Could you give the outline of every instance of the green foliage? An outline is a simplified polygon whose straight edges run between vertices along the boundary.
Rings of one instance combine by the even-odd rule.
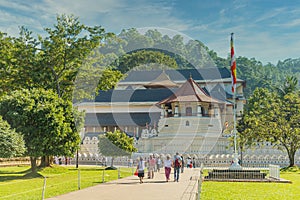
[[[72,95],[74,88],[74,82],[79,69],[95,47],[99,47],[101,40],[110,35],[105,33],[104,29],[100,26],[90,27],[84,25],[79,22],[78,17],[62,15],[57,17],[57,23],[53,29],[49,28],[45,28],[45,31],[50,35],[44,38],[39,35],[39,40],[42,47],[41,51],[39,52],[40,60],[40,69],[43,73],[40,80],[45,87],[56,91],[59,96],[71,100]]]
[[[0,158],[7,158],[21,156],[25,151],[25,143],[23,139],[23,136],[15,131],[14,129],[11,129],[10,125],[5,121],[3,120],[1,116],[0,117]]]
[[[244,110],[244,115],[238,126],[239,134],[241,137],[245,137],[249,143],[269,141],[281,150],[285,150],[289,157],[290,163],[290,167],[294,165],[295,154],[298,149],[300,149],[300,126],[299,128],[300,120],[300,92],[293,86],[294,90],[291,90],[291,84],[284,85],[283,91],[288,91],[283,95],[282,93],[272,92],[263,88],[256,89],[251,97],[250,97]],[[289,83],[289,78],[286,79]]]
[[[282,172],[299,172],[300,170],[300,168],[297,166],[294,166],[290,167],[286,167],[279,170]]]
[[[36,40],[31,37],[32,33],[23,27],[21,27],[20,34],[19,38],[5,36],[7,35],[3,33],[0,33],[0,80],[0,95],[4,95],[10,91],[22,88],[29,88],[33,87],[36,73],[35,67],[37,63],[36,62],[36,52],[38,44]]]
[[[103,56],[93,56],[94,49],[100,46],[105,39],[110,37],[114,34],[109,33],[105,33],[104,29],[100,26],[89,27],[79,22],[78,18],[73,16],[62,15],[57,17],[57,24],[52,28],[45,28],[46,33],[44,37],[40,36],[36,39],[32,37],[32,32],[21,26],[19,37],[9,37],[4,33],[0,33],[0,80],[0,95],[4,95],[11,91],[21,89],[30,89],[35,87],[55,90],[59,96],[65,99],[71,100],[74,90],[76,76],[80,67],[89,68],[83,76],[94,76],[99,71],[92,70],[92,65],[102,59],[104,59]],[[75,95],[81,98],[86,97],[85,93],[80,94],[83,90],[79,90]]]
[[[106,68],[101,74],[98,85],[96,91],[97,93],[100,90],[106,91],[115,87],[117,84],[124,76],[120,71],[111,69],[112,68]]]
[[[160,69],[163,68],[169,67],[170,68],[177,68],[177,64],[174,58],[171,57],[159,51],[143,50],[138,50],[140,51],[133,52],[125,55],[121,57],[118,61],[118,68],[123,74],[131,69],[139,70],[144,69],[148,69],[148,70],[152,68],[151,65],[152,64],[156,65],[156,68],[158,65]]]
[[[77,148],[80,140],[76,126],[71,102],[62,100],[57,94],[50,90],[38,89],[34,89],[30,90],[21,90],[12,92],[10,95],[4,96],[0,104],[0,113],[3,117],[3,119],[7,120],[10,125],[23,135],[26,145],[27,151],[26,155],[33,157],[61,155],[72,156]]]
[[[99,142],[98,144],[100,153],[105,156],[129,156],[132,152],[136,152],[137,150],[134,146],[134,139],[127,136],[124,132],[121,132],[118,130],[114,132],[107,132],[105,135],[99,136]]]
[[[106,42],[105,46],[101,47],[99,50],[102,54],[111,56],[114,55],[118,58],[113,64],[118,70],[124,73],[134,68],[139,70],[142,69],[156,69],[158,68],[163,69],[167,67],[183,69],[190,68],[196,68],[211,67],[214,63],[207,52],[208,48],[201,42],[192,40],[188,41],[184,41],[184,38],[180,35],[175,35],[171,38],[167,35],[163,35],[157,30],[149,30],[144,34],[138,32],[137,29],[131,28],[133,29],[124,30],[116,37],[109,38]]]

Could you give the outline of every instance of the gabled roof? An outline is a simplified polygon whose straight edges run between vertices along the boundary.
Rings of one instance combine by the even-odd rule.
[[[144,85],[144,87],[149,88],[165,88],[178,87],[178,85],[172,81],[171,81],[169,77],[165,72],[164,69],[159,76],[154,79],[154,80],[149,83]]]
[[[189,78],[174,94],[163,100],[158,103],[159,104],[163,104],[175,102],[200,102],[219,103],[223,103],[209,96],[192,78]]]

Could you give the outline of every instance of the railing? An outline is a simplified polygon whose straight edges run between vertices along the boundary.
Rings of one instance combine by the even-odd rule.
[[[164,116],[165,118],[176,117],[174,116],[179,117],[215,117],[220,115],[214,114],[200,114],[200,115],[196,113],[188,114],[186,114],[178,113],[177,116],[176,115],[172,113],[173,114],[168,114]]]
[[[279,180],[280,178],[280,166],[276,165],[269,165],[269,177],[275,179]]]

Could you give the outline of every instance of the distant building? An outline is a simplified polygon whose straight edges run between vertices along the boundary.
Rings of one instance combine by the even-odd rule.
[[[232,159],[233,150],[230,146],[229,138],[231,134],[224,134],[224,130],[233,125],[233,95],[231,91],[231,78],[230,71],[226,68],[206,68],[201,69],[169,70],[131,71],[124,80],[120,81],[115,89],[107,91],[100,91],[98,95],[93,102],[83,102],[77,105],[79,110],[85,110],[86,114],[83,143],[80,154],[82,160],[98,161],[102,159],[98,152],[98,135],[109,131],[122,130],[128,135],[135,138],[135,144],[141,154],[156,153],[161,154],[178,152],[198,158],[196,162],[202,162],[207,165],[213,164],[224,165],[229,165]],[[255,149],[249,149],[243,154],[244,164],[255,165],[265,165],[269,163],[285,165],[289,162],[285,153],[275,149],[268,142],[264,145],[258,144]],[[243,92],[245,81],[238,79],[237,84],[236,104],[237,118],[241,116],[245,102]],[[300,163],[299,151],[296,157],[296,163]]]
[[[182,151],[198,153],[202,152],[207,153],[211,150],[210,144],[202,144],[206,147],[201,147],[200,137],[208,139],[211,135],[214,135],[212,141],[222,137],[222,132],[225,122],[232,123],[233,97],[231,90],[231,82],[230,71],[226,68],[208,68],[206,69],[165,70],[147,71],[131,71],[124,80],[121,81],[115,89],[107,91],[100,91],[94,102],[84,102],[79,104],[78,109],[86,111],[85,128],[85,134],[99,134],[119,129],[136,138],[138,147],[140,152],[151,152],[155,151],[159,152],[176,151],[181,143],[188,144],[190,143],[191,147],[184,147]],[[245,84],[243,80],[238,80],[237,89],[237,111],[240,113],[243,109],[243,105],[245,101],[243,94],[243,88]],[[217,143],[215,151],[220,153],[226,150],[227,142],[227,138],[223,137],[221,144]],[[179,130],[182,134],[173,145],[167,145],[169,140],[173,137],[172,134],[178,136]],[[193,143],[188,135],[189,133],[191,137],[196,137]],[[181,138],[187,138],[190,142],[186,142]]]

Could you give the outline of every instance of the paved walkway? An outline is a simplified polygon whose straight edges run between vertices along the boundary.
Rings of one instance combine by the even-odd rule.
[[[154,179],[144,179],[144,183],[140,185],[138,177],[132,176],[125,178],[106,183],[76,191],[70,193],[55,197],[50,198],[47,200],[92,200],[96,199],[107,200],[164,200],[168,199],[177,200],[186,200],[190,199],[194,200],[196,198],[197,186],[197,180],[200,174],[199,169],[185,169],[183,174],[181,172],[179,182],[173,182],[173,168],[170,177],[171,181],[167,182],[165,181],[164,170],[155,173]]]

